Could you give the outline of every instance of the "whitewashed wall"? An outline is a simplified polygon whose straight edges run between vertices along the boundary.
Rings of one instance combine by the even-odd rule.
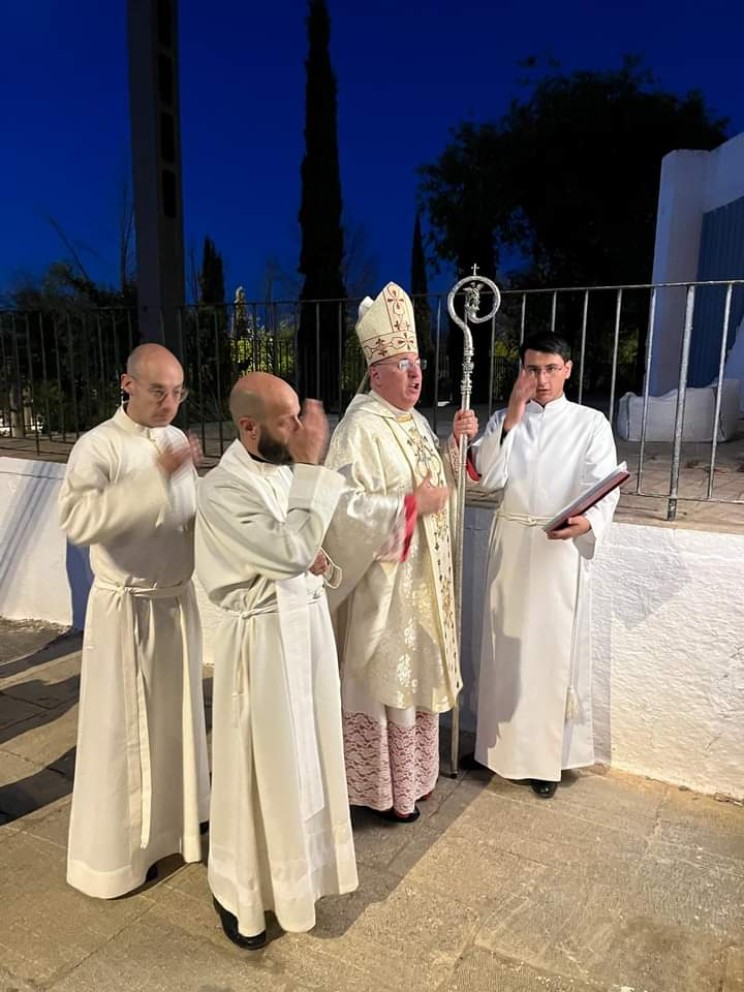
[[[42,619],[65,626],[82,627],[90,580],[87,551],[68,545],[57,521],[57,498],[65,466],[47,462],[1,457],[0,462],[0,615],[10,619]]]
[[[744,797],[744,615],[740,591],[744,586],[744,536],[615,523],[592,568],[594,605],[592,630],[595,677],[595,711],[598,757],[613,766],[706,792]],[[12,619],[36,619],[81,627],[90,579],[86,553],[68,546],[57,524],[56,501],[64,466],[0,457],[0,615]],[[471,728],[488,538],[493,512],[488,506],[469,507],[466,522],[466,573],[464,579],[464,726]],[[211,658],[213,635],[219,613],[198,589],[207,659]]]
[[[744,132],[711,151],[678,150],[669,153],[662,159],[652,281],[658,283],[694,281],[697,277],[703,214],[725,205],[744,195]],[[685,318],[686,289],[680,288],[660,291],[657,297],[652,365],[649,378],[651,395],[660,395],[678,386],[679,358]]]

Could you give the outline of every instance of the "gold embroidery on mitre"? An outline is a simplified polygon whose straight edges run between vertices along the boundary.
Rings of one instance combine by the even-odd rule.
[[[369,365],[397,354],[418,353],[418,348],[412,303],[403,289],[391,282],[382,291],[357,324],[356,332],[366,360]]]

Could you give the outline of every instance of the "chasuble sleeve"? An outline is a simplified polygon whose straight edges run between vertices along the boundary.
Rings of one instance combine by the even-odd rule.
[[[399,484],[392,481],[379,440],[372,431],[336,429],[325,464],[333,467],[343,475],[346,485],[323,546],[342,570],[343,578],[341,585],[329,599],[334,609],[350,594],[374,561],[383,560],[393,563],[403,560],[415,520],[415,512]]]
[[[458,483],[460,452],[459,445],[455,438],[452,436],[440,446],[440,450],[448,486],[455,487]],[[480,488],[480,477],[475,464],[475,456],[471,445],[468,450],[465,466],[465,487],[467,493]]]
[[[111,444],[93,433],[80,439],[71,452],[59,497],[59,517],[61,526],[73,544],[84,546],[109,543],[125,534],[154,528],[170,506],[169,486],[165,476],[154,467],[135,472],[120,479],[115,479],[117,459]]]
[[[604,478],[617,467],[617,453],[611,427],[607,419],[597,412],[596,421],[590,436],[581,471],[581,489],[588,489]],[[581,556],[588,559],[593,558],[596,548],[596,542],[601,539],[610,524],[619,500],[619,489],[616,489],[588,510],[585,515],[591,525],[590,531],[574,539]]]
[[[272,580],[281,580],[304,574],[309,569],[320,549],[344,484],[340,475],[321,466],[297,465],[294,470],[285,519],[278,518],[263,498],[260,490],[249,487],[227,474],[212,480],[208,477],[201,485],[198,496],[197,567],[199,572],[200,544],[209,550],[209,557],[222,562],[231,582],[249,582],[257,573]]]

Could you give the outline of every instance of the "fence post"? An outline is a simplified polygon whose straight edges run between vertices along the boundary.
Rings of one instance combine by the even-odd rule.
[[[733,284],[728,283],[725,300],[720,354],[713,425],[713,430],[707,494],[708,499],[712,498],[718,438],[718,429],[722,400],[724,373],[728,339],[728,327],[730,319]]]
[[[614,420],[614,412],[619,343],[619,338],[621,314],[623,295],[623,291],[621,287],[617,292],[613,348],[611,376],[611,384],[609,406],[609,420],[611,426]]]
[[[583,397],[583,386],[585,366],[586,341],[588,314],[589,291],[587,288],[584,292],[582,324],[581,341],[581,350],[579,374],[578,397],[578,403],[581,404]]]
[[[653,346],[657,292],[657,287],[652,287],[647,334],[646,356],[644,374],[642,419],[641,426],[641,434],[639,446],[639,457],[636,493],[642,495],[642,480],[649,404],[650,376]]]
[[[670,486],[670,494],[668,505],[667,520],[672,521],[676,520],[677,511],[681,450],[682,444],[687,381],[695,296],[695,285],[689,285],[687,291],[687,299],[685,321],[681,350],[680,367],[673,447]]]

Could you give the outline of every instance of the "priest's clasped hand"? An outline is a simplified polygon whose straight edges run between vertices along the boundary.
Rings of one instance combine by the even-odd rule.
[[[324,412],[322,402],[312,399],[307,399],[304,404],[301,418],[298,422],[298,426],[290,436],[287,442],[287,447],[294,462],[315,465],[320,464],[325,454],[328,442],[329,432],[328,422]]]
[[[584,516],[568,517],[568,524],[559,530],[550,532],[547,536],[551,540],[566,540],[578,537],[586,533],[591,529],[591,525],[588,519]]]
[[[309,569],[310,573],[317,576],[325,573],[328,568],[330,563],[328,558],[324,552],[321,549],[317,554]]]
[[[187,443],[176,445],[167,444],[160,453],[156,464],[166,476],[170,477],[182,468],[186,463],[191,462],[197,467],[203,462],[203,454],[200,442],[194,435],[188,434]]]
[[[431,475],[427,474],[426,478],[416,487],[413,494],[415,498],[417,511],[420,516],[424,516],[442,511],[446,507],[449,497],[449,490],[447,486],[433,486],[431,480]]]
[[[453,435],[459,445],[461,436],[467,437],[468,441],[472,441],[477,435],[479,427],[478,421],[474,411],[469,409],[465,410],[460,410],[456,412],[453,423]]]

